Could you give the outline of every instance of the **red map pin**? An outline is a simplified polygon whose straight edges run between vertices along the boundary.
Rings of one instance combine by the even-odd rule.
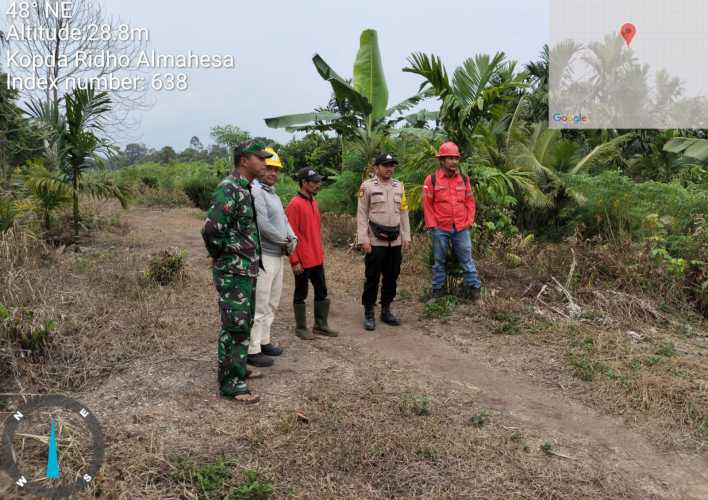
[[[620,28],[620,33],[625,40],[629,47],[637,32],[637,29],[635,25],[631,23],[626,23]]]

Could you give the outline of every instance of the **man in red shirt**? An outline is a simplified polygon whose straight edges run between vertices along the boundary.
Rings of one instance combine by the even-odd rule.
[[[324,268],[324,251],[321,234],[321,224],[320,211],[314,198],[321,186],[321,176],[312,168],[306,167],[299,170],[297,176],[300,187],[299,193],[290,201],[286,210],[288,220],[298,240],[298,245],[289,258],[295,278],[295,288],[293,300],[296,325],[296,336],[306,340],[314,339],[314,333],[335,338],[339,334],[328,326],[328,318],[330,303],[328,299]],[[311,333],[307,328],[307,313],[305,300],[308,294],[308,281],[312,283],[315,295],[315,323]]]
[[[423,202],[425,226],[432,234],[434,264],[432,268],[432,294],[434,299],[442,296],[446,275],[446,259],[450,241],[464,273],[465,294],[477,303],[481,296],[481,283],[472,254],[472,246],[469,229],[475,221],[476,207],[468,176],[462,176],[459,172],[460,151],[454,142],[446,142],[441,146],[437,155],[440,165],[436,172],[425,179],[423,189]]]

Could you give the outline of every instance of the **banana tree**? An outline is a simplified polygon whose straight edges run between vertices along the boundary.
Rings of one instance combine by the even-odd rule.
[[[306,131],[335,132],[342,138],[348,141],[366,158],[370,161],[381,148],[395,124],[407,118],[404,113],[416,105],[426,97],[426,93],[419,93],[388,109],[389,93],[385,79],[376,30],[369,29],[362,32],[360,38],[360,45],[353,68],[353,77],[351,81],[340,76],[317,53],[312,60],[315,68],[320,76],[331,85],[334,96],[334,106],[308,113],[294,114],[264,119],[268,127],[275,128],[282,128],[290,132]]]
[[[87,179],[84,173],[93,167],[100,152],[111,152],[111,142],[96,135],[104,131],[103,126],[104,117],[111,109],[111,100],[106,92],[98,93],[91,87],[87,89],[76,89],[71,93],[66,95],[64,101],[64,113],[52,102],[47,103],[34,100],[29,103],[27,113],[45,126],[48,140],[53,147],[49,149],[56,152],[56,160],[60,170],[60,175],[35,177],[32,186],[37,190],[59,194],[69,192],[73,203],[73,233],[74,243],[78,243],[80,218],[79,207],[79,196],[82,192],[97,198],[116,198],[125,209],[128,201],[128,193],[109,180]]]
[[[672,153],[678,154],[704,162],[708,160],[708,139],[701,138],[681,137],[677,137],[668,141],[664,146],[664,151]]]

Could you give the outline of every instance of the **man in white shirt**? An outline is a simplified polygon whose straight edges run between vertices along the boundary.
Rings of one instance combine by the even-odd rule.
[[[282,164],[280,159],[272,148],[265,148],[272,156],[266,160],[266,171],[259,181],[253,183],[253,195],[262,251],[262,267],[259,272],[256,285],[256,302],[254,322],[251,332],[247,361],[251,365],[258,367],[267,367],[273,365],[273,357],[281,355],[283,350],[271,343],[271,326],[281,297],[283,276],[283,257],[291,254],[297,244],[297,239],[289,224],[280,199],[274,190]]]

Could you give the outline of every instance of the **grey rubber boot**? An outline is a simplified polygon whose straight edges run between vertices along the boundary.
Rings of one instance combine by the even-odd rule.
[[[296,324],[296,328],[295,335],[304,340],[312,340],[315,338],[314,334],[307,329],[307,307],[305,303],[301,304],[293,304]]]
[[[337,337],[339,333],[329,328],[328,323],[328,319],[330,304],[329,298],[324,300],[319,302],[315,302],[315,324],[313,328],[313,333],[319,334],[324,336],[333,337]]]

